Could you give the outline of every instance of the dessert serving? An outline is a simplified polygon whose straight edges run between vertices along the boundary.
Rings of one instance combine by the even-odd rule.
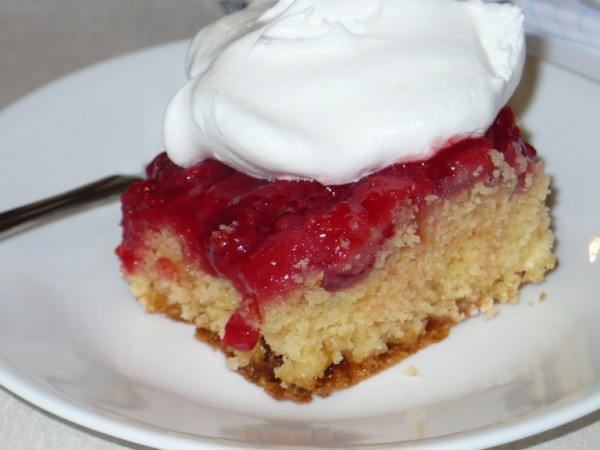
[[[469,0],[371,0],[367,1],[255,0],[244,10],[225,17],[198,33],[188,52],[189,81],[172,98],[165,117],[165,151],[147,166],[147,180],[133,184],[122,197],[123,239],[117,251],[134,295],[148,312],[159,312],[195,325],[198,337],[226,353],[228,365],[276,398],[304,402],[353,385],[447,335],[450,327],[482,311],[491,315],[495,303],[516,302],[521,284],[540,281],[556,265],[546,199],[549,181],[533,147],[523,140],[513,112],[506,105],[520,79],[525,54],[521,11],[514,6]]]

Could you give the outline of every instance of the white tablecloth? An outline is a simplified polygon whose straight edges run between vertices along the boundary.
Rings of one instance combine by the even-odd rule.
[[[191,36],[196,30],[199,19],[197,5],[210,0],[0,0],[0,108],[4,107],[30,91],[54,79],[94,62],[116,55],[161,43]],[[0,388],[0,449],[94,449],[145,448],[82,428],[43,411]],[[498,449],[600,449],[600,410],[576,421],[538,435],[496,448]]]

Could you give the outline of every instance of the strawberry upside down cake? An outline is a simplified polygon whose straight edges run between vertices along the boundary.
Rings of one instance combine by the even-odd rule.
[[[189,82],[172,98],[165,122],[166,150],[147,167],[147,180],[133,184],[123,196],[123,239],[117,251],[134,295],[148,312],[159,312],[197,326],[197,336],[225,352],[229,366],[277,398],[303,402],[355,384],[448,334],[449,327],[498,303],[516,302],[521,284],[541,281],[555,263],[546,198],[549,182],[534,148],[523,140],[512,111],[504,105],[517,85],[523,62],[522,16],[517,7],[453,0],[364,1],[343,3],[312,0],[257,1],[199,32],[188,53]]]

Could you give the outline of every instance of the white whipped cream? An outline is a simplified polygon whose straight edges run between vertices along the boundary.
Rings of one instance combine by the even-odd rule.
[[[474,0],[256,0],[247,9],[223,18],[199,32],[189,49],[187,64],[190,81],[178,91],[168,106],[165,122],[165,142],[168,155],[178,165],[189,166],[209,157],[217,160],[258,178],[313,179],[325,184],[340,184],[353,181],[394,163],[426,159],[451,139],[482,135],[514,91],[520,79],[524,58],[523,18],[520,8],[505,4],[489,4]]]

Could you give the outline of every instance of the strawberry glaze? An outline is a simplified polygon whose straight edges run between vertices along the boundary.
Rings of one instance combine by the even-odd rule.
[[[304,281],[320,277],[320,287],[332,291],[349,287],[367,275],[378,251],[395,230],[394,219],[403,206],[418,212],[428,195],[445,196],[481,181],[492,182],[494,167],[488,150],[495,149],[503,153],[507,162],[514,167],[522,182],[536,155],[534,148],[523,140],[510,109],[504,107],[484,137],[464,139],[445,147],[427,161],[397,164],[352,183],[327,187],[313,181],[272,181],[253,178],[213,160],[207,160],[187,169],[175,166],[163,152],[147,167],[147,180],[132,184],[122,198],[123,221],[123,240],[117,251],[126,272],[134,273],[143,253],[145,232],[167,228],[180,237],[187,262],[197,262],[209,274],[229,279],[243,296],[240,306],[227,323],[222,345],[240,351],[251,351],[259,338],[261,306],[284,298]],[[524,156],[527,164],[517,164],[519,154]],[[163,257],[160,265],[170,267]]]

